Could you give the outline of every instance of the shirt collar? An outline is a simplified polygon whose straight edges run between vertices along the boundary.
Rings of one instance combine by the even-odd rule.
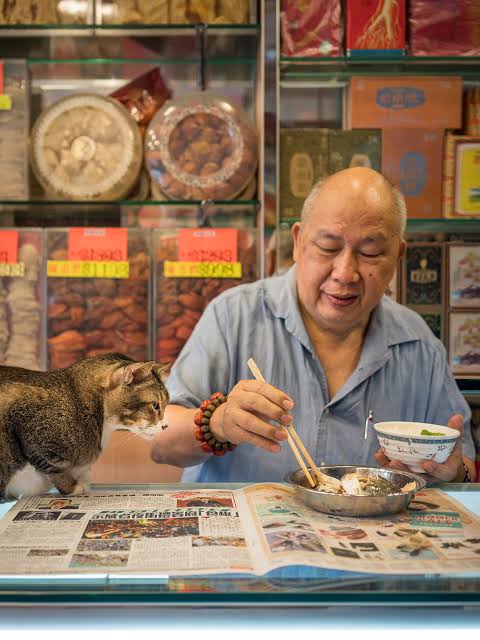
[[[362,368],[381,361],[385,359],[391,346],[420,339],[421,335],[417,330],[398,310],[398,304],[384,296],[372,313],[359,364]],[[299,308],[296,284],[296,268],[294,264],[286,273],[280,276],[265,279],[265,297],[268,305],[275,317],[284,319],[287,330],[295,336],[313,354],[314,349],[304,324]]]

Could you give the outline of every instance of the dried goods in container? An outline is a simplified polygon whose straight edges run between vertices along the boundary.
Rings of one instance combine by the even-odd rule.
[[[0,363],[4,365],[21,367],[35,370],[41,369],[41,315],[40,266],[42,247],[42,231],[21,229],[18,233],[18,246],[17,263],[8,266],[13,267],[12,275],[0,277]]]
[[[51,24],[85,24],[91,17],[92,5],[91,0],[76,1],[54,0],[10,0],[7,2],[2,2],[0,12],[0,24],[42,25]]]
[[[242,278],[173,278],[164,276],[164,260],[178,261],[178,233],[155,231],[156,283],[155,311],[156,325],[156,359],[161,362],[173,362],[190,336],[208,303],[219,294],[232,287],[254,281],[257,277],[257,248],[255,240],[255,233],[251,230],[238,230],[238,260],[242,265]]]
[[[27,200],[29,195],[28,157],[29,102],[27,66],[25,60],[3,60],[3,95],[8,97],[11,101],[10,109],[0,109],[0,199]]]
[[[244,111],[221,97],[206,93],[194,93],[181,99],[167,101],[152,119],[145,136],[145,162],[152,180],[167,197],[174,200],[231,200],[245,189],[254,176],[257,165],[257,143],[255,131]]]
[[[105,24],[175,24],[218,23],[222,24],[249,23],[250,0],[113,0],[97,0],[97,9],[100,20]]]
[[[47,308],[48,362],[50,369],[66,367],[83,358],[110,352],[121,352],[135,360],[147,360],[149,356],[149,284],[150,272],[149,237],[143,232],[130,230],[128,237],[129,278],[75,278],[49,277],[47,281],[48,304]],[[47,254],[49,260],[68,260],[67,240],[67,231],[47,230]]]
[[[114,99],[91,94],[76,94],[59,100],[42,112],[34,125],[31,136],[31,160],[34,173],[47,194],[57,198],[75,200],[109,200],[120,199],[129,193],[137,181],[142,166],[142,149],[141,136],[137,126],[125,108]]]

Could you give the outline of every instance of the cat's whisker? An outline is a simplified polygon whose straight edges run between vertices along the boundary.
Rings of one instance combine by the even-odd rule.
[[[115,448],[117,450],[122,447],[129,443],[134,439],[139,436],[139,434],[131,432],[130,431],[129,437],[124,438]]]

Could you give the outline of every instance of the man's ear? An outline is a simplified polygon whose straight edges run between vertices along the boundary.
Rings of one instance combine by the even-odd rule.
[[[153,360],[148,362],[140,362],[124,365],[114,371],[111,376],[109,386],[110,389],[125,385],[135,385],[139,384],[148,378],[152,371],[153,366],[156,364]]]
[[[293,254],[293,258],[296,263],[299,256],[301,236],[302,232],[302,227],[300,222],[296,222],[293,226],[291,230],[292,235],[294,243]]]
[[[405,253],[407,245],[407,242],[404,240],[402,240],[400,244],[398,258],[397,262],[400,262]]]

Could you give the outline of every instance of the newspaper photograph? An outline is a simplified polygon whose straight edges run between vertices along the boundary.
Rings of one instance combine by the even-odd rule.
[[[19,500],[0,522],[0,572],[2,576],[23,574],[120,573],[182,575],[218,574],[225,573],[262,575],[278,567],[297,565],[369,573],[398,574],[479,572],[480,568],[480,519],[444,492],[432,488],[419,492],[407,510],[397,514],[367,519],[329,515],[312,510],[298,500],[293,488],[279,484],[259,484],[236,490],[206,489],[93,493],[80,496],[63,496],[48,494]]]

